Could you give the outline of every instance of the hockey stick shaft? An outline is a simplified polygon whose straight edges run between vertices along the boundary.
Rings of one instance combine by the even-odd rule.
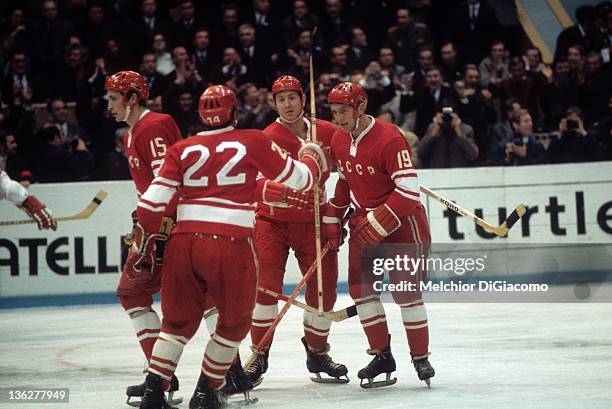
[[[421,192],[443,204],[444,205],[462,216],[471,220],[485,229],[495,234],[500,237],[505,237],[512,226],[526,213],[526,207],[522,204],[518,205],[500,226],[496,226],[492,225],[481,218],[465,209],[434,191],[423,185],[420,185]]]
[[[295,300],[308,279],[312,276],[316,268],[316,263],[313,263],[305,273],[294,289],[290,296],[288,296],[284,306],[282,308],[258,344],[254,346],[254,351],[244,365],[245,369],[251,366],[260,352],[263,352],[268,343],[272,337],[276,328],[288,310],[294,300]],[[351,207],[342,221],[343,226],[348,220],[354,211]],[[322,251],[321,257],[325,256],[329,250],[329,245],[327,242]]]
[[[76,214],[68,216],[53,217],[56,221],[61,222],[66,221],[81,220],[89,218],[95,211],[102,202],[108,195],[107,191],[100,190],[87,206],[80,212]],[[25,219],[27,220],[7,221],[1,221],[0,226],[13,225],[31,224],[36,223],[33,219]]]
[[[319,201],[320,195],[320,189],[318,183],[315,183],[314,190],[314,210],[315,232],[316,265],[317,281],[318,314],[322,316],[324,312],[323,297],[322,259],[323,255],[321,249],[321,236],[320,205]],[[316,110],[315,97],[314,71],[313,54],[313,48],[314,38],[318,28],[314,26],[311,36],[309,59],[309,80],[310,102],[311,134],[311,141],[317,144]]]
[[[283,295],[285,294],[278,293],[260,286],[258,286],[258,291],[282,301],[290,302],[297,307],[309,312],[318,313],[317,309],[306,304],[296,299],[290,301],[290,297]],[[348,307],[341,310],[324,312],[323,317],[335,322],[340,322],[357,315],[356,308],[357,306],[353,305]]]

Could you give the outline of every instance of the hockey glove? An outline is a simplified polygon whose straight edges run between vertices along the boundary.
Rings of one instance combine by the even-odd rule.
[[[35,220],[38,226],[39,230],[44,229],[48,229],[57,230],[57,222],[52,216],[51,212],[46,208],[44,204],[39,201],[35,196],[28,196],[23,202],[20,207],[33,219]]]
[[[146,233],[144,229],[138,222],[135,229],[134,240],[131,250],[135,257],[133,265],[133,270],[137,273],[153,273],[156,266],[157,261],[156,246],[157,234]]]
[[[310,142],[303,145],[299,151],[298,156],[301,162],[305,163],[310,169],[313,176],[316,180],[318,182],[329,169],[329,166],[331,159],[329,148],[324,148],[315,143]]]
[[[369,244],[379,243],[386,237],[398,229],[401,225],[401,221],[393,211],[385,203],[372,211],[368,212],[366,217],[361,220],[357,225],[354,233],[359,241]]]
[[[304,191],[296,191],[285,186],[286,185],[269,180],[267,180],[264,185],[262,196],[262,202],[268,205],[273,206],[285,205],[300,210],[312,211],[314,207],[314,190]]]
[[[331,251],[337,251],[343,243],[346,236],[346,231],[342,226],[342,220],[348,208],[348,205],[344,206],[339,206],[335,205],[332,198],[328,204],[326,204],[322,210],[322,219],[323,227],[327,243]]]

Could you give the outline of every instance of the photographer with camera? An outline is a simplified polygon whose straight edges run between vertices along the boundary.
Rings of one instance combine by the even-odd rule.
[[[457,113],[454,101],[450,99],[446,99],[441,102],[442,109],[434,116],[433,121],[429,126],[426,135],[421,141],[418,148],[418,155],[422,162],[424,168],[438,168],[461,167],[467,166],[471,162],[477,159],[479,151],[474,141],[473,134],[473,128],[463,122]]]
[[[507,165],[531,165],[541,163],[546,152],[544,146],[533,137],[533,125],[532,118],[527,109],[520,109],[513,114],[511,118],[511,123],[514,133],[514,137],[512,142],[508,142],[505,146],[504,157],[502,164]]]
[[[586,162],[600,160],[602,155],[601,148],[596,139],[587,132],[584,127],[584,118],[580,108],[574,107],[568,109],[559,124],[559,138],[551,142],[546,153],[546,163],[561,163]]]

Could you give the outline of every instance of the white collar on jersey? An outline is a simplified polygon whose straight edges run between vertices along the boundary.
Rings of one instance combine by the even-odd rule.
[[[196,134],[200,136],[205,136],[218,134],[234,130],[234,126],[230,125],[229,126],[217,129],[207,131],[203,131]]]
[[[312,138],[311,137],[311,123],[306,117],[302,117],[303,120],[306,125],[307,129],[306,134],[306,141],[305,141],[300,138],[296,135],[291,132],[302,144],[306,142],[307,141],[310,142]],[[288,129],[283,123],[280,118],[278,118],[274,121],[276,122]]]
[[[375,118],[369,115],[365,116],[371,120],[371,121],[369,125],[359,134],[357,138],[352,141],[350,148],[350,156],[356,156],[357,148],[357,146],[359,143],[365,136],[373,127],[375,123]],[[352,140],[352,135],[349,134],[351,138]]]

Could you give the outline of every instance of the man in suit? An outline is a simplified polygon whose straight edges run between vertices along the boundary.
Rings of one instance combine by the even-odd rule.
[[[486,57],[490,45],[492,41],[499,37],[500,31],[500,25],[493,9],[487,5],[484,1],[478,0],[468,0],[463,4],[459,5],[453,14],[454,18],[453,20],[454,24],[452,28],[452,38],[456,40],[459,52],[463,57],[466,63],[470,63],[479,64],[482,59]]]
[[[348,24],[343,14],[342,0],[325,0],[325,13],[321,18],[321,32],[325,41],[325,45],[329,48],[350,42],[350,38]]]
[[[428,127],[439,108],[442,100],[450,99],[454,99],[454,94],[450,87],[443,85],[443,80],[441,72],[439,68],[435,66],[431,66],[427,72],[425,78],[425,87],[421,88],[416,88],[415,92],[402,92],[400,100],[400,113],[407,113],[417,109],[417,114],[415,124],[415,132],[421,139],[425,134]]]
[[[175,22],[173,27],[174,39],[174,44],[184,46],[191,52],[192,42],[196,29],[204,24],[195,16],[195,8],[192,0],[181,0],[179,5],[180,15],[179,19]]]
[[[292,14],[282,21],[283,29],[283,41],[287,47],[291,46],[296,40],[300,32],[304,29],[311,29],[319,25],[319,18],[310,12],[306,0],[294,0]]]
[[[65,101],[60,98],[53,98],[48,102],[47,109],[51,115],[53,123],[57,125],[60,130],[63,137],[69,143],[78,142],[78,139],[82,139],[86,144],[89,143],[89,138],[86,136],[84,131],[77,125],[68,121],[68,112]]]
[[[240,45],[239,52],[242,62],[255,77],[257,85],[267,87],[271,80],[270,76],[272,60],[270,51],[262,45],[256,43],[256,36],[254,27],[247,23],[240,26],[239,31],[239,37]]]
[[[136,22],[136,36],[134,37],[138,39],[137,49],[144,51],[152,47],[154,35],[157,34],[162,34],[166,38],[170,38],[171,32],[172,32],[170,20],[162,15],[158,13],[156,0],[143,0],[141,4],[140,15]]]
[[[210,39],[208,30],[203,28],[198,28],[195,32],[192,44],[194,49],[193,53],[195,60],[196,68],[200,75],[206,78],[208,78],[212,72],[214,63],[216,56],[214,51],[210,46]]]
[[[164,76],[157,72],[157,62],[155,53],[151,52],[146,52],[142,58],[140,72],[143,76],[149,88],[149,99],[154,99],[164,93],[167,84],[164,80]]]
[[[587,5],[576,8],[575,14],[576,20],[579,23],[563,30],[558,36],[555,54],[555,60],[560,56],[566,55],[569,48],[574,45],[581,45],[585,50],[589,51],[593,50],[599,52],[610,45],[608,38],[601,29],[595,6]]]
[[[426,46],[432,46],[432,37],[427,27],[414,24],[408,7],[400,6],[396,11],[397,24],[389,29],[384,43],[385,47],[393,48],[397,63],[403,66],[408,71],[412,71],[415,66],[415,59],[418,50]]]
[[[364,70],[367,65],[376,58],[376,57],[372,50],[368,47],[368,42],[367,37],[363,29],[359,27],[353,27],[351,30],[351,46],[347,51],[348,63],[348,67],[350,71],[356,70],[360,71]]]
[[[281,24],[274,14],[271,13],[271,4],[270,0],[253,0],[253,12],[247,15],[244,21],[250,23],[255,29],[256,36],[261,44],[270,44],[270,46],[277,44],[276,51],[282,49],[282,47],[277,40],[281,34],[280,28]]]

